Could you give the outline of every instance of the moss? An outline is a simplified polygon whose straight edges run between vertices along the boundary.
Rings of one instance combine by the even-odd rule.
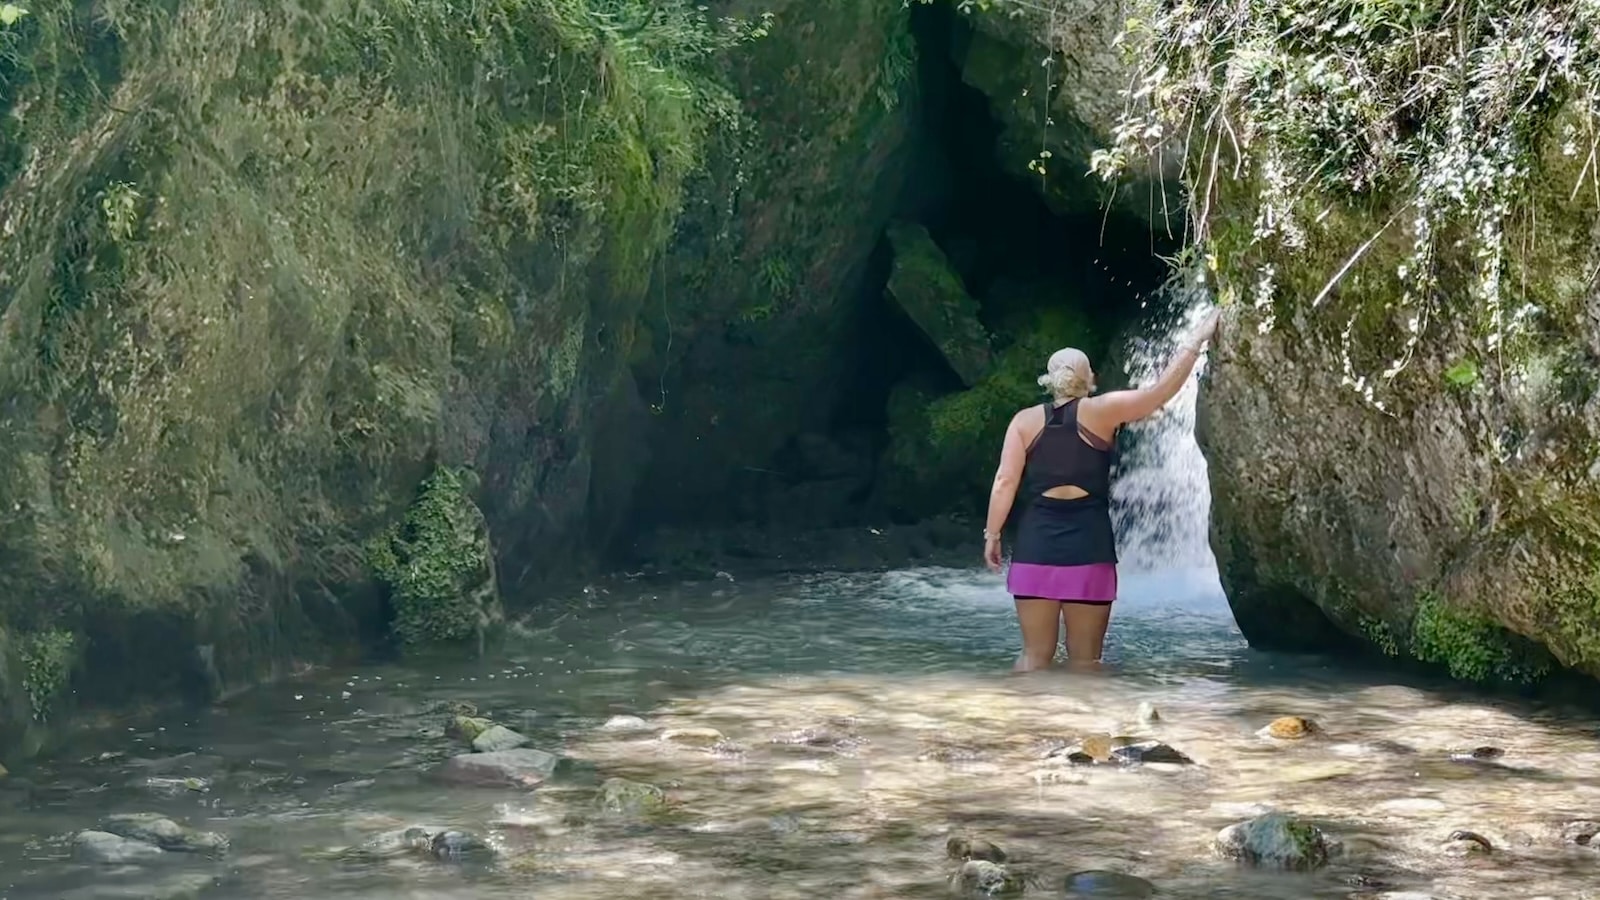
[[[1380,619],[1363,614],[1358,617],[1358,626],[1362,635],[1375,647],[1386,656],[1395,657],[1399,655],[1400,650],[1399,643],[1394,632],[1387,623]]]
[[[889,414],[891,480],[893,502],[903,511],[920,513],[930,506],[946,506],[948,496],[985,496],[1008,422],[1019,409],[1046,401],[1037,380],[1050,354],[1064,346],[1078,346],[1093,357],[1104,352],[1104,339],[1080,313],[1059,306],[1034,311],[1028,325],[1013,332],[1021,335],[997,356],[990,373],[968,390],[937,396],[917,386],[901,386],[891,398]]]
[[[1551,660],[1542,648],[1508,631],[1487,616],[1452,606],[1434,594],[1423,594],[1418,598],[1411,633],[1411,652],[1421,661],[1445,666],[1454,678],[1483,683],[1497,682],[1523,684],[1538,681],[1549,673]]]
[[[402,520],[372,543],[367,558],[376,578],[389,589],[394,610],[393,629],[403,643],[409,646],[461,642],[481,636],[500,616],[491,549],[483,516],[466,492],[464,472],[441,468],[423,483],[418,496]]]
[[[42,723],[48,721],[60,698],[67,688],[78,657],[79,644],[76,636],[70,632],[61,630],[47,630],[23,636],[18,645],[17,652],[22,665],[21,687],[26,693],[34,721]]]

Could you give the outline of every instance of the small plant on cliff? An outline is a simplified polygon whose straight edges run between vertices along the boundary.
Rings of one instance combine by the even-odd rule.
[[[423,483],[417,498],[401,520],[371,543],[367,559],[377,579],[389,589],[394,610],[393,629],[403,643],[414,646],[465,641],[479,635],[486,623],[486,604],[496,603],[487,533],[480,513],[467,493],[462,471],[441,468]]]
[[[1137,0],[1121,40],[1134,70],[1126,111],[1110,146],[1094,155],[1093,170],[1111,180],[1134,159],[1178,153],[1193,191],[1193,239],[1207,246],[1214,240],[1213,214],[1230,181],[1248,185],[1249,202],[1227,201],[1231,209],[1254,206],[1254,227],[1243,240],[1221,250],[1252,258],[1249,292],[1264,332],[1289,315],[1320,308],[1343,344],[1344,383],[1381,410],[1380,390],[1406,369],[1430,324],[1446,317],[1477,337],[1481,353],[1492,356],[1529,329],[1541,310],[1522,293],[1522,279],[1512,276],[1523,242],[1508,240],[1508,228],[1533,229],[1520,199],[1537,187],[1529,179],[1557,149],[1577,176],[1561,190],[1600,189],[1600,5],[1588,0]],[[1271,264],[1304,252],[1312,236],[1340,225],[1350,209],[1371,220],[1327,266],[1320,284],[1279,291],[1280,269]],[[1400,263],[1375,278],[1391,283],[1380,305],[1327,303],[1372,247],[1385,246]],[[1382,361],[1374,373],[1352,364],[1353,333],[1372,343],[1359,355]]]
[[[23,665],[23,686],[30,703],[33,718],[39,723],[47,721],[58,697],[67,685],[76,659],[77,639],[70,631],[48,630],[25,636],[19,645],[19,655]]]

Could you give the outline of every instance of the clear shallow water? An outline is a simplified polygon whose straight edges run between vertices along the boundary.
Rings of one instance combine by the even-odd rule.
[[[1600,816],[1600,721],[1491,700],[1313,659],[1250,652],[1235,631],[1211,570],[1127,574],[1110,635],[1107,674],[1008,674],[1018,638],[999,578],[975,571],[938,570],[689,584],[600,583],[589,594],[547,604],[523,624],[494,659],[466,664],[331,671],[259,690],[221,708],[88,737],[73,756],[14,773],[34,789],[0,788],[0,897],[401,898],[907,898],[948,896],[944,840],[955,829],[999,842],[1050,897],[1073,870],[1105,867],[1148,878],[1171,897],[1311,898],[1361,896],[1348,880],[1360,874],[1427,897],[1600,897],[1600,850],[1563,846],[1555,832],[1567,820]],[[535,791],[441,785],[428,773],[460,747],[442,734],[446,701],[464,701],[580,764]],[[230,836],[233,850],[221,861],[175,856],[162,865],[124,870],[73,863],[68,838],[110,813],[156,811]],[[1268,806],[1317,817],[1348,849],[1327,871],[1306,875],[1250,874],[1211,855],[1216,830]],[[358,862],[330,852],[415,823],[455,826],[482,836],[500,851],[493,866],[461,866],[413,856]],[[1047,765],[1047,749],[1096,730],[1159,737],[1198,761],[1181,771],[1085,769]],[[595,782],[616,775],[666,788],[673,815],[654,822],[603,817],[594,806]],[[1327,737],[1290,745],[1267,743],[1254,732],[1283,713],[1317,718]],[[1440,845],[1458,827],[1483,833],[1498,849],[1484,859],[1451,858]],[[659,728],[717,728],[729,744],[711,749],[661,741]],[[1488,743],[1508,751],[1498,766],[1451,763],[1447,752]],[[657,732],[615,735],[600,728],[610,715],[642,716]],[[837,743],[802,747],[773,741],[800,728],[829,729]],[[172,795],[151,788],[150,778],[203,778]],[[1145,700],[1161,709],[1161,723],[1137,725],[1134,709]]]

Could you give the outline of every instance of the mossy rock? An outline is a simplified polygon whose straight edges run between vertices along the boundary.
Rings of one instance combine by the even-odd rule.
[[[655,785],[619,778],[609,778],[602,783],[596,803],[603,812],[622,816],[647,818],[661,815],[669,809],[665,793]]]
[[[979,306],[967,292],[959,275],[925,228],[911,223],[897,223],[888,229],[887,235],[894,257],[886,291],[940,352],[953,370],[969,388],[981,381],[992,365],[990,339],[979,319]]]
[[[374,541],[368,557],[376,577],[389,591],[394,610],[393,630],[405,645],[415,647],[477,640],[480,650],[489,632],[504,620],[497,582],[493,551],[485,518],[467,491],[467,473],[441,468],[422,484],[419,495],[402,520]]]

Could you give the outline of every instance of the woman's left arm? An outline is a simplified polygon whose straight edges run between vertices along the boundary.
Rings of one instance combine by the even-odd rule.
[[[998,572],[1001,565],[1001,553],[1000,534],[1011,512],[1026,459],[1026,454],[1019,413],[1008,426],[991,491],[985,528],[985,545],[984,558],[991,570]]]

